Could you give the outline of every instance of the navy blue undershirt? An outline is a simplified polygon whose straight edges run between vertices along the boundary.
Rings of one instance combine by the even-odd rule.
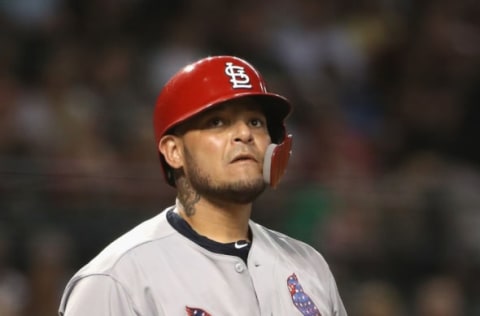
[[[187,238],[194,242],[200,246],[212,252],[216,253],[236,256],[242,259],[246,264],[247,260],[249,251],[251,247],[251,243],[245,240],[240,240],[236,242],[226,243],[220,243],[210,239],[197,233],[193,229],[180,215],[176,213],[172,210],[167,212],[166,217],[171,226],[181,234]],[[235,248],[237,243],[237,247],[241,248]]]

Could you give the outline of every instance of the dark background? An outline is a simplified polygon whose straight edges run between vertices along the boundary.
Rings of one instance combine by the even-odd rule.
[[[207,55],[233,54],[248,60],[262,72],[271,90],[287,96],[296,107],[287,125],[294,138],[294,153],[285,178],[277,190],[269,190],[254,206],[254,220],[314,245],[329,262],[350,315],[378,316],[389,315],[447,316],[480,314],[480,148],[478,144],[480,108],[480,6],[476,0],[445,1],[405,0],[198,1],[110,0],[85,1],[63,0],[1,0],[0,5],[0,316],[55,315],[65,283],[72,274],[117,236],[174,203],[175,192],[163,182],[153,137],[152,114],[155,98],[168,77],[184,65]]]

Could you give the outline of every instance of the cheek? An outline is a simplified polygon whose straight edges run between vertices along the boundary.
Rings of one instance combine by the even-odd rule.
[[[220,153],[225,147],[226,140],[222,138],[213,136],[207,136],[209,137],[204,137],[203,141],[204,151],[207,155],[210,153]]]
[[[271,140],[269,135],[267,135],[263,134],[256,138],[257,147],[262,152],[262,156],[264,154],[268,145],[271,144]]]
[[[214,165],[218,165],[218,162],[222,160],[223,155],[223,151],[225,147],[225,141],[217,137],[209,136],[201,135],[203,136],[193,137],[189,138],[186,144],[189,151],[191,155],[197,162],[201,167],[205,166]]]

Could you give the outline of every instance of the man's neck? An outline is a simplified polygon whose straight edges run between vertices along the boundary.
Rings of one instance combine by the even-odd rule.
[[[177,200],[177,210],[181,217],[199,234],[221,243],[226,243],[249,239],[248,230],[248,224],[251,213],[252,204],[241,204],[243,205],[228,203],[213,203],[202,198],[195,204],[195,211],[188,216],[181,203]]]

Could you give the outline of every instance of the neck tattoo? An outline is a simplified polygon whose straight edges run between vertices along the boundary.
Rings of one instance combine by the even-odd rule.
[[[183,206],[185,213],[189,218],[195,214],[195,204],[200,200],[200,196],[191,186],[185,179],[186,178],[182,178],[176,183],[178,190],[178,198]]]

